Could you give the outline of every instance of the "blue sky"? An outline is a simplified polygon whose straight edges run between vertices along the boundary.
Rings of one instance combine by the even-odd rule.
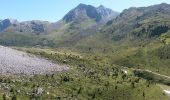
[[[0,15],[1,13],[0,19],[11,18],[18,19],[19,21],[34,20],[45,20],[53,22],[57,21],[63,17],[67,12],[81,3],[87,4],[95,6],[104,5],[104,6],[112,9],[113,10],[121,12],[124,9],[126,9],[133,6],[134,7],[139,7],[146,6],[163,3],[167,3],[170,4],[170,0],[0,0]]]

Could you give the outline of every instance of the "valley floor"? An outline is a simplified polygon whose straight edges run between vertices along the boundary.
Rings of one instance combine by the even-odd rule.
[[[97,56],[84,53],[76,52],[71,51],[62,49],[51,49],[29,48],[22,48],[14,47],[15,49],[6,48],[8,49],[13,51],[13,50],[19,54],[21,58],[27,56],[24,59],[31,57],[35,59],[39,59],[39,57],[42,57],[57,63],[62,66],[68,65],[69,69],[66,71],[53,73],[53,74],[35,75],[30,77],[21,75],[17,76],[8,76],[0,75],[0,85],[1,89],[0,91],[0,95],[3,99],[7,99],[28,100],[39,100],[43,99],[54,100],[73,99],[84,100],[92,100],[90,99],[99,100],[105,100],[103,99],[110,100],[136,100],[137,97],[140,100],[169,100],[168,96],[164,92],[155,82],[151,80],[147,80],[147,78],[138,76],[134,74],[134,69],[124,67],[112,64],[106,62],[107,59],[101,59]],[[41,63],[47,62],[43,59]],[[22,51],[29,53],[28,55]],[[20,61],[23,62],[23,60]],[[7,51],[9,54],[8,50]],[[28,70],[30,69],[25,69]]]

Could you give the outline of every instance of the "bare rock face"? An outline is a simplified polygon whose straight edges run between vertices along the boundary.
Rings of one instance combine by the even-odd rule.
[[[6,20],[0,20],[0,33],[2,31],[11,25],[11,23],[9,19],[4,19]]]
[[[20,22],[16,23],[12,23],[9,27],[4,30],[6,32],[10,32],[10,31],[14,32],[25,33],[30,33],[38,35],[43,34],[47,34],[48,28],[50,24],[48,21],[33,20],[32,21],[28,21],[22,22],[18,23]]]
[[[41,34],[47,34],[48,32],[49,26],[50,28],[50,23],[47,21],[34,20],[30,21],[18,22],[17,20],[13,19],[6,19],[4,20],[0,20],[0,32],[13,32],[26,33],[30,33],[38,35]]]
[[[102,5],[101,5],[97,8],[96,8],[98,13],[100,14],[101,18],[100,22],[106,23],[107,22],[115,18],[119,15],[119,12],[117,12],[105,7]]]
[[[51,62],[51,61],[38,57],[37,57],[33,55],[27,54],[27,53],[16,50],[6,47],[0,46],[0,74],[6,75],[17,74],[31,75],[36,74],[48,74],[59,71],[63,71],[68,69],[68,67],[59,65]]]
[[[105,23],[110,20],[118,16],[119,14],[120,13],[110,10],[112,9],[106,8],[103,6],[102,5],[98,7],[91,6],[91,5],[80,4],[75,8],[73,9],[63,17],[63,20],[67,22],[72,22],[73,20],[73,22],[78,20],[85,21],[87,19],[92,19],[96,21],[97,23],[101,23],[101,22]]]

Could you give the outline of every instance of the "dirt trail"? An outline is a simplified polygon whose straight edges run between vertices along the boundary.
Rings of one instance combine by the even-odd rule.
[[[165,85],[161,84],[158,84],[159,87],[160,85],[160,87],[163,91],[166,95],[167,93],[167,95],[170,99],[170,86]],[[134,70],[145,71],[156,75],[161,76],[161,77],[170,79],[170,76],[160,74],[149,70],[136,69],[132,69]]]
[[[146,70],[138,69],[132,69],[134,70],[145,71],[159,76],[170,79],[170,76],[164,75],[154,72],[150,70]]]
[[[165,85],[161,84],[159,84],[157,85],[161,87],[160,88],[164,91],[163,92],[167,94],[170,99],[170,86]]]

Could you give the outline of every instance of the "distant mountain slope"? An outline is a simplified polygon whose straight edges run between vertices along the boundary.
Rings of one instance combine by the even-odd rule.
[[[23,32],[38,34],[42,33],[46,33],[48,32],[48,28],[50,25],[50,23],[46,21],[33,20],[33,21],[18,22],[17,20],[10,19],[6,19],[1,21],[0,22],[0,32],[18,32],[23,33],[21,32],[25,33]]]
[[[170,28],[170,21],[169,23],[170,17],[170,5],[168,4],[158,4],[160,5],[155,5],[147,7],[142,7],[136,8],[134,7],[124,10],[119,16],[112,20],[107,22],[105,26],[100,26],[84,29],[84,31],[79,31],[76,35],[73,27],[73,34],[74,34],[72,38],[68,39],[67,37],[66,41],[67,40],[64,44],[67,44],[67,46],[73,46],[69,44],[74,44],[74,46],[78,47],[83,48],[87,48],[91,47],[95,48],[110,48],[114,47],[114,44],[122,43],[118,46],[125,45],[137,45],[146,44],[145,41],[149,41],[150,42],[155,39],[158,39],[161,35],[165,34],[167,38],[168,36],[167,34]],[[87,32],[91,34],[90,35],[86,35],[86,37],[73,38],[79,35]],[[80,26],[80,25],[76,23],[73,25],[77,25]],[[71,39],[75,42],[70,42]],[[166,39],[167,42],[170,39]],[[62,41],[61,44],[62,45],[64,45]],[[94,30],[92,31],[88,32],[90,31],[88,30]],[[62,40],[64,39],[61,40],[64,41],[66,39]],[[69,31],[70,32],[65,32],[67,33],[71,32]],[[78,29],[78,28],[74,28],[76,29]],[[67,35],[69,34],[64,34]]]
[[[98,32],[91,35],[81,39],[74,45],[74,49],[78,49],[80,51],[96,54],[98,56],[103,57],[109,61],[114,64],[117,64],[123,66],[139,68],[144,69],[149,69],[153,71],[168,75],[170,74],[170,68],[169,70],[170,64],[170,56],[169,52],[170,44],[170,5],[168,4],[162,3],[164,4],[155,5],[147,7],[141,7],[137,8],[133,7],[125,10],[115,19],[112,20],[108,22],[105,26],[99,28],[101,29],[97,31]]]
[[[123,38],[128,37],[152,37],[159,36],[163,33],[166,33],[170,28],[170,5],[168,4],[166,4],[162,3],[164,4],[155,5],[147,7],[143,7],[137,8],[133,7],[125,10],[115,19],[107,23],[106,27],[102,29],[104,33],[112,34],[114,36],[112,36],[114,40],[120,40]]]
[[[97,8],[96,8],[90,5],[81,4],[79,5],[64,16],[62,20],[59,21],[54,23],[50,23],[47,21],[34,20],[30,21],[19,22],[16,20],[10,19],[0,20],[0,32],[18,32],[22,33],[23,32],[27,33],[42,34],[51,32],[51,30],[59,29],[64,24],[61,24],[61,21],[64,22],[69,23],[73,22],[74,23],[79,23],[89,21],[89,20],[99,22],[105,23],[110,20],[118,16],[120,14],[117,12],[115,12],[110,9],[103,7],[105,6],[101,6]]]
[[[170,65],[169,60],[170,57],[168,52],[169,48],[170,40],[170,4],[166,4],[162,3],[164,4],[155,5],[147,7],[141,7],[137,8],[133,7],[125,10],[115,19],[114,19],[110,21],[104,26],[99,28],[101,30],[98,30],[93,34],[85,37],[77,41],[75,45],[70,47],[80,51],[85,52],[96,54],[98,56],[99,54],[102,58],[103,57],[112,63],[124,66],[139,68],[144,69],[149,69],[164,74],[169,75],[170,70],[169,69]],[[66,43],[70,44],[70,41]]]
[[[11,23],[9,19],[4,19],[6,20],[0,20],[0,32],[7,28],[11,25]]]
[[[77,47],[77,45],[83,47],[87,43],[89,47],[97,46],[97,44],[101,42],[106,45],[101,46],[102,44],[98,45],[98,48],[103,48],[103,46],[112,45],[113,42],[126,41],[128,40],[132,42],[137,41],[143,44],[143,39],[147,39],[150,41],[155,38],[161,37],[162,33],[163,34],[167,35],[160,39],[165,39],[166,43],[168,43],[169,39],[164,37],[168,37],[167,33],[169,32],[170,26],[170,4],[164,4],[155,5],[147,7],[143,7],[135,8],[137,7],[132,7],[123,11],[120,15],[109,9],[102,6],[96,7],[89,5],[81,4],[76,7],[69,12],[59,21],[55,23],[52,23],[40,21],[35,21],[21,22],[13,21],[13,23],[9,20],[1,21],[1,30],[3,29],[9,35],[3,34],[6,39],[9,37],[10,33],[24,34],[25,39],[31,32],[31,35],[39,35],[37,37],[43,39],[36,39],[38,40],[49,41],[47,42],[36,42],[36,44],[41,43],[52,46],[48,43],[52,43],[53,47],[60,47],[60,46],[64,47],[73,46]],[[104,21],[109,21],[105,24],[100,22],[106,22]],[[93,40],[93,44],[88,43]],[[4,40],[2,38],[1,42],[2,44]],[[7,40],[4,44],[8,44]],[[11,43],[15,44],[15,41],[11,42]],[[113,21],[109,19],[114,18]],[[14,40],[18,40],[17,38]],[[33,43],[28,43],[31,44]],[[127,43],[122,43],[125,44]]]
[[[50,32],[48,36],[50,39],[51,37],[53,41],[54,40],[57,45],[57,47],[62,46],[62,47],[67,46],[72,46],[76,44],[77,42],[75,41],[78,41],[93,34],[97,33],[98,29],[102,26],[108,21],[112,19],[113,19],[119,15],[119,13],[117,12],[115,12],[110,9],[103,7],[105,6],[94,7],[90,5],[80,4],[79,5],[66,14],[63,18],[63,19],[55,23],[53,23],[54,29],[55,27],[54,31]]]
[[[32,20],[34,21],[29,21],[17,23],[18,24],[13,24],[4,30],[6,32],[20,32],[20,33],[24,32],[27,33],[25,32],[29,33],[33,33],[38,35],[41,34],[47,34],[49,25],[50,25],[50,23],[46,21]]]
[[[68,33],[73,34],[75,34],[68,38],[59,39],[63,40],[58,44],[64,46],[63,44],[67,44],[67,46],[73,46],[69,44],[74,44],[74,46],[83,48],[86,46],[88,47],[105,48],[103,47],[108,48],[107,46],[113,46],[117,43],[121,43],[125,45],[130,45],[137,44],[135,45],[147,44],[143,41],[147,41],[152,42],[152,40],[160,38],[163,34],[167,35],[164,37],[168,37],[167,33],[169,33],[170,29],[170,5],[168,4],[162,3],[164,4],[155,5],[147,7],[138,7],[140,8],[133,7],[126,9],[118,16],[114,19],[107,22],[106,24],[107,25],[88,28],[83,27],[85,31],[77,31],[82,24],[81,25],[77,22],[72,21],[70,25],[67,26],[71,26],[74,28],[63,28],[62,32],[63,32],[64,36],[64,37],[68,37]],[[89,35],[84,36],[80,38],[80,34],[87,33],[88,31]],[[65,31],[65,29],[69,29],[71,31]],[[91,23],[90,22],[89,26],[93,24]],[[79,5],[81,7],[85,5]],[[71,14],[72,11],[67,14]],[[167,42],[170,39],[166,39]],[[89,31],[89,30],[93,30],[94,31]],[[65,41],[64,43],[62,42]]]
[[[17,35],[16,36],[24,37],[25,40],[24,44],[28,42],[29,46],[31,44],[35,46],[35,44],[38,45],[47,45],[51,46],[52,45],[48,43],[52,43],[54,47],[71,45],[69,44],[75,44],[75,40],[76,41],[91,35],[95,33],[97,33],[98,28],[105,24],[109,20],[113,19],[119,15],[119,13],[111,10],[112,9],[105,8],[104,6],[94,7],[90,5],[80,4],[79,5],[66,14],[62,19],[57,22],[54,23],[50,23],[46,21],[33,20],[31,21],[19,22],[16,20],[12,20],[8,19],[0,21],[0,31],[1,35],[0,42],[3,45],[13,45],[17,44],[23,43],[23,39],[16,37],[13,36]],[[38,37],[35,41],[29,41],[31,37]],[[39,38],[43,38],[43,40],[48,42],[37,41],[38,40],[42,40],[42,39]],[[19,39],[22,42],[19,43]],[[25,38],[29,37],[28,38],[28,39]],[[51,42],[49,42],[49,41],[53,41]]]

